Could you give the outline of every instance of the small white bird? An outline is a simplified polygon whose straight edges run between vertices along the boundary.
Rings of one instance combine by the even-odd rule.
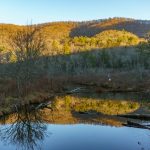
[[[112,80],[110,74],[108,74],[108,81],[111,82]]]

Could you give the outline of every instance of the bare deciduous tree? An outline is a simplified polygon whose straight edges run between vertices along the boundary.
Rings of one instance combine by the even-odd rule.
[[[23,29],[18,31],[11,36],[10,41],[11,44],[14,50],[14,54],[16,54],[17,60],[18,61],[24,61],[34,59],[38,57],[41,53],[46,48],[45,43],[44,37],[43,37],[41,32],[40,31],[40,27],[36,26],[27,26],[27,27]]]
[[[21,30],[19,30],[10,37],[10,43],[13,48],[13,54],[16,60],[16,67],[14,75],[16,79],[18,87],[18,92],[20,93],[23,91],[21,90],[24,86],[26,90],[25,94],[27,91],[27,90],[31,83],[31,82],[36,74],[35,68],[36,70],[36,65],[35,65],[38,60],[39,56],[41,56],[43,51],[46,49],[46,44],[45,39],[40,31],[40,27],[31,25],[32,26],[27,26],[27,27]]]

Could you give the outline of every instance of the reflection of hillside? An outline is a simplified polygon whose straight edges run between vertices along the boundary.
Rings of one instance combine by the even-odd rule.
[[[114,117],[107,116],[99,114],[81,114],[77,112],[70,111],[64,110],[57,110],[53,111],[53,112],[48,109],[43,109],[42,111],[43,121],[47,123],[54,124],[83,124],[81,123],[86,124],[102,124],[114,126],[122,126],[122,122],[118,120]]]
[[[3,126],[1,125],[0,132],[0,136],[1,140],[5,143],[9,143],[15,146],[19,149],[35,149],[40,148],[39,142],[43,141],[46,135],[47,129],[47,124],[87,124],[106,125],[118,127],[122,127],[120,126],[127,120],[113,115],[114,114],[125,114],[136,110],[141,106],[136,102],[121,100],[107,100],[97,99],[78,97],[68,96],[63,97],[57,97],[47,108],[39,109],[34,109],[38,107],[35,107],[27,105],[19,109],[17,113],[12,114],[0,120],[0,124],[6,124]]]
[[[52,124],[77,124],[81,123],[86,124],[102,124],[114,126],[121,126],[122,124],[122,122],[116,119],[118,118],[115,117],[107,116],[100,114],[94,114],[94,113],[90,115],[88,114],[81,114],[77,112],[73,112],[69,110],[60,110],[54,109],[53,111],[47,108],[43,108],[45,109],[40,110],[41,118],[43,123]],[[1,124],[12,124],[16,122],[17,120],[17,116],[16,114],[12,114],[5,118],[5,120],[0,121]],[[32,118],[31,122],[36,123],[34,119]]]
[[[68,124],[85,123],[106,124],[110,125],[119,126],[123,123],[119,122],[116,117],[110,115],[124,114],[133,112],[139,108],[141,106],[136,102],[126,101],[104,100],[96,99],[84,98],[80,98],[71,96],[67,96],[65,97],[60,97],[56,98],[52,105],[51,105],[47,107],[52,107],[52,110],[48,108],[46,108],[36,111],[36,115],[37,113],[40,118],[41,122],[59,124]],[[27,121],[26,120],[27,116],[29,121],[30,119],[30,122],[37,122],[36,116],[34,115],[34,117],[31,112],[27,115],[17,113],[9,115],[6,119],[1,120],[1,123],[7,124],[11,124],[17,122],[18,120],[18,115],[20,116],[21,120]]]
[[[111,100],[106,100],[98,99],[94,100],[89,98],[82,98],[70,96],[65,96],[67,97],[59,98],[55,101],[55,107],[60,110],[66,108],[67,110],[71,110],[79,112],[81,111],[85,112],[86,111],[95,111],[103,114],[112,115],[122,114],[129,113],[133,112],[139,108],[139,104],[135,102],[130,101],[118,100],[119,101]]]

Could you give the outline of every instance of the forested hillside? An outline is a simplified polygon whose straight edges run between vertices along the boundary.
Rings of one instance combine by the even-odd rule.
[[[141,38],[142,37],[143,38],[150,30],[150,23],[145,21],[140,21],[131,19],[121,18],[111,18],[113,19],[98,20],[94,21],[80,22],[62,22],[48,23],[36,25],[40,28],[40,33],[41,31],[44,35],[49,46],[49,49],[51,45],[52,46],[57,47],[58,43],[63,43],[68,44],[68,42],[76,37],[94,37],[102,32],[107,33],[102,31],[110,30],[114,30],[125,31],[132,33]],[[8,40],[10,38],[11,34],[21,29],[27,28],[25,27],[27,26],[22,26],[7,24],[0,24],[0,50],[4,49],[6,50],[11,49]]]

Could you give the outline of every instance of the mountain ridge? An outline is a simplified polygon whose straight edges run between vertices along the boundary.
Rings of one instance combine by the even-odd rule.
[[[53,45],[53,41],[57,41],[60,43],[68,43],[67,41],[76,37],[88,37],[90,38],[105,31],[112,30],[117,31],[115,30],[122,31],[126,31],[132,33],[130,34],[134,34],[140,38],[144,38],[147,33],[150,32],[150,21],[141,20],[137,20],[129,18],[119,18],[115,18],[101,19],[97,20],[82,22],[66,22],[64,21],[47,23],[37,24],[38,27],[40,27],[40,31],[46,38],[48,45]],[[11,34],[15,33],[16,31],[21,30],[27,27],[27,25],[21,26],[22,25],[6,24],[0,24],[0,45],[1,49],[11,49],[8,40]],[[54,45],[57,45],[57,43],[54,43]],[[53,46],[56,47],[58,47],[57,46]]]

